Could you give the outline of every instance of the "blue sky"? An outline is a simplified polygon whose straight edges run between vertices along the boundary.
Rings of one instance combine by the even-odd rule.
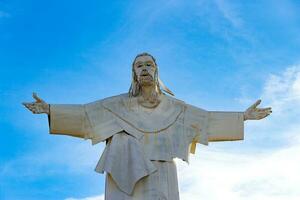
[[[32,115],[22,107],[21,102],[32,100],[31,94],[34,90],[48,103],[85,103],[113,95],[127,92],[130,85],[131,63],[136,54],[147,51],[156,57],[162,79],[178,98],[207,110],[243,111],[258,98],[263,98],[263,106],[273,106],[277,112],[267,120],[260,122],[246,122],[246,141],[213,144],[208,147],[199,147],[193,169],[202,158],[208,166],[223,166],[224,159],[229,159],[228,163],[244,161],[238,153],[244,152],[249,167],[255,154],[265,161],[267,157],[282,159],[277,153],[293,147],[292,152],[298,152],[299,143],[295,126],[300,123],[298,117],[300,113],[300,71],[299,67],[300,55],[300,2],[295,0],[249,1],[205,0],[124,1],[117,0],[112,2],[96,0],[82,1],[63,1],[53,0],[48,2],[35,0],[0,0],[0,195],[0,199],[44,200],[94,197],[100,199],[104,189],[104,177],[93,171],[104,145],[91,146],[90,142],[68,137],[49,135],[47,117],[42,115]],[[243,194],[251,191],[250,185],[237,183]],[[186,190],[182,186],[183,199],[195,191]],[[219,198],[208,195],[206,199],[213,200]],[[300,177],[296,177],[294,183],[300,183]],[[275,171],[273,175],[279,175],[281,171]],[[204,175],[200,173],[200,179],[205,179]],[[182,176],[182,180],[191,180]]]

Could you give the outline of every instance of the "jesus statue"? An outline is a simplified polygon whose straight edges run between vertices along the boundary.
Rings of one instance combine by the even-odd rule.
[[[102,142],[106,142],[106,147],[94,171],[106,174],[105,200],[179,200],[179,194],[176,165],[173,158],[178,158],[188,162],[190,152],[194,154],[197,142],[206,145],[210,142],[244,140],[244,120],[259,120],[271,114],[271,108],[257,108],[261,101],[260,99],[244,112],[225,112],[207,111],[188,104],[173,97],[173,93],[163,84],[159,77],[158,68],[155,58],[146,52],[136,56],[132,65],[132,82],[128,93],[118,95],[86,104],[48,104],[33,92],[34,103],[22,103],[34,114],[48,114],[50,134],[56,134],[67,135],[91,140],[93,145]]]

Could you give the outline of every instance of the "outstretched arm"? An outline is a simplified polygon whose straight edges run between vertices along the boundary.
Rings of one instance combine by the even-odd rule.
[[[271,107],[265,108],[260,108],[256,107],[261,103],[261,100],[258,100],[244,112],[208,112],[208,124],[207,128],[208,138],[210,142],[217,141],[225,141],[244,140],[244,121],[249,120],[258,120],[262,119],[266,117],[272,113]]]
[[[62,104],[60,105],[54,104],[48,105],[45,101],[38,97],[36,93],[33,93],[33,98],[37,101],[29,103],[24,103],[22,104],[34,114],[39,114],[43,113],[48,114],[50,134],[55,134],[68,135],[70,136],[84,138],[88,138],[90,131],[90,124],[87,118],[85,110],[84,105],[66,105]]]

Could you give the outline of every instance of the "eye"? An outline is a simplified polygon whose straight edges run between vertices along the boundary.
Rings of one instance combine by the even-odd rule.
[[[137,68],[140,68],[144,65],[138,65]]]

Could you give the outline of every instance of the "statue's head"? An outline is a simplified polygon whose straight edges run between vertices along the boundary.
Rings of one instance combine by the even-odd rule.
[[[136,56],[133,62],[132,67],[132,83],[129,92],[130,96],[138,96],[140,93],[140,89],[143,87],[150,86],[155,87],[155,89],[156,93],[160,94],[162,93],[161,88],[168,93],[172,95],[174,94],[167,88],[164,85],[159,78],[158,73],[158,69],[155,58],[151,55],[148,53],[141,53]]]

